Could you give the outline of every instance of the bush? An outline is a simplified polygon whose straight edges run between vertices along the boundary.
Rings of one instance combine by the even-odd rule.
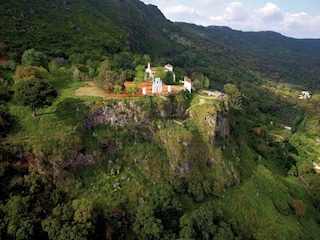
[[[21,66],[17,68],[13,78],[15,84],[20,82],[32,79],[43,79],[45,74],[48,71],[42,67],[34,66]]]
[[[302,218],[304,218],[306,211],[307,207],[306,206],[302,200],[296,200],[296,199],[292,201],[292,207],[294,208],[296,215]]]
[[[274,204],[279,213],[286,216],[289,214],[289,206],[287,202],[282,199],[275,199],[274,202]]]

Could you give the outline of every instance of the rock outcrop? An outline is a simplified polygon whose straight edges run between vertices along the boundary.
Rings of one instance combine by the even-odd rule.
[[[228,118],[222,116],[222,114],[218,112],[217,117],[215,132],[221,136],[222,137],[226,137],[230,135],[230,126]]]
[[[131,102],[128,104],[121,102],[117,102],[110,106],[102,106],[97,109],[89,115],[86,126],[87,129],[90,129],[98,125],[102,124],[106,125],[110,125],[114,127],[120,127],[127,126],[132,124],[142,126],[148,124],[148,119],[146,114],[142,113],[141,107],[137,104]]]

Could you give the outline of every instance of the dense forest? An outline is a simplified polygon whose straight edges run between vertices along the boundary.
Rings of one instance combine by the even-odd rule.
[[[291,39],[274,32],[242,32],[218,26],[204,27],[186,23],[173,23],[166,19],[156,6],[144,4],[138,0],[114,0],[20,1],[15,0],[0,2],[0,192],[0,239],[251,239],[320,239],[320,171],[320,138],[319,134],[320,122],[320,39]],[[145,72],[148,63],[158,67],[170,63],[174,68],[175,82],[172,73],[157,68],[157,73],[164,83],[183,89],[180,81],[187,75],[193,82],[193,92],[183,91],[160,95],[140,96],[138,85],[150,81]],[[219,92],[224,97],[218,98],[209,94]],[[96,86],[100,94],[96,95],[90,86]],[[86,89],[84,94],[78,94],[78,89]]]

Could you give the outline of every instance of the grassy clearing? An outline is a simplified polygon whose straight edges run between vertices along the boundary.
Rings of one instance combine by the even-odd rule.
[[[81,128],[83,123],[83,119],[88,112],[87,106],[92,104],[100,98],[88,97],[75,97],[74,92],[77,88],[83,84],[82,82],[75,82],[66,75],[58,77],[51,77],[46,80],[51,83],[58,92],[58,96],[53,105],[42,109],[37,109],[37,117],[31,117],[31,109],[28,107],[16,105],[12,103],[10,105],[10,112],[17,120],[12,133],[8,136],[8,141],[21,142],[36,142],[40,143],[52,139],[60,139],[71,135],[75,133],[79,127]],[[68,122],[71,118],[73,122]]]

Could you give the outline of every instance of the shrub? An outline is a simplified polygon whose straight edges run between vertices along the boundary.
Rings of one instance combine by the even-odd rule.
[[[302,200],[296,200],[296,199],[292,201],[292,207],[294,208],[296,215],[302,218],[304,218],[306,211],[307,207],[306,206]]]
[[[274,204],[279,213],[286,216],[289,214],[289,206],[287,202],[282,199],[275,199],[274,202]]]

